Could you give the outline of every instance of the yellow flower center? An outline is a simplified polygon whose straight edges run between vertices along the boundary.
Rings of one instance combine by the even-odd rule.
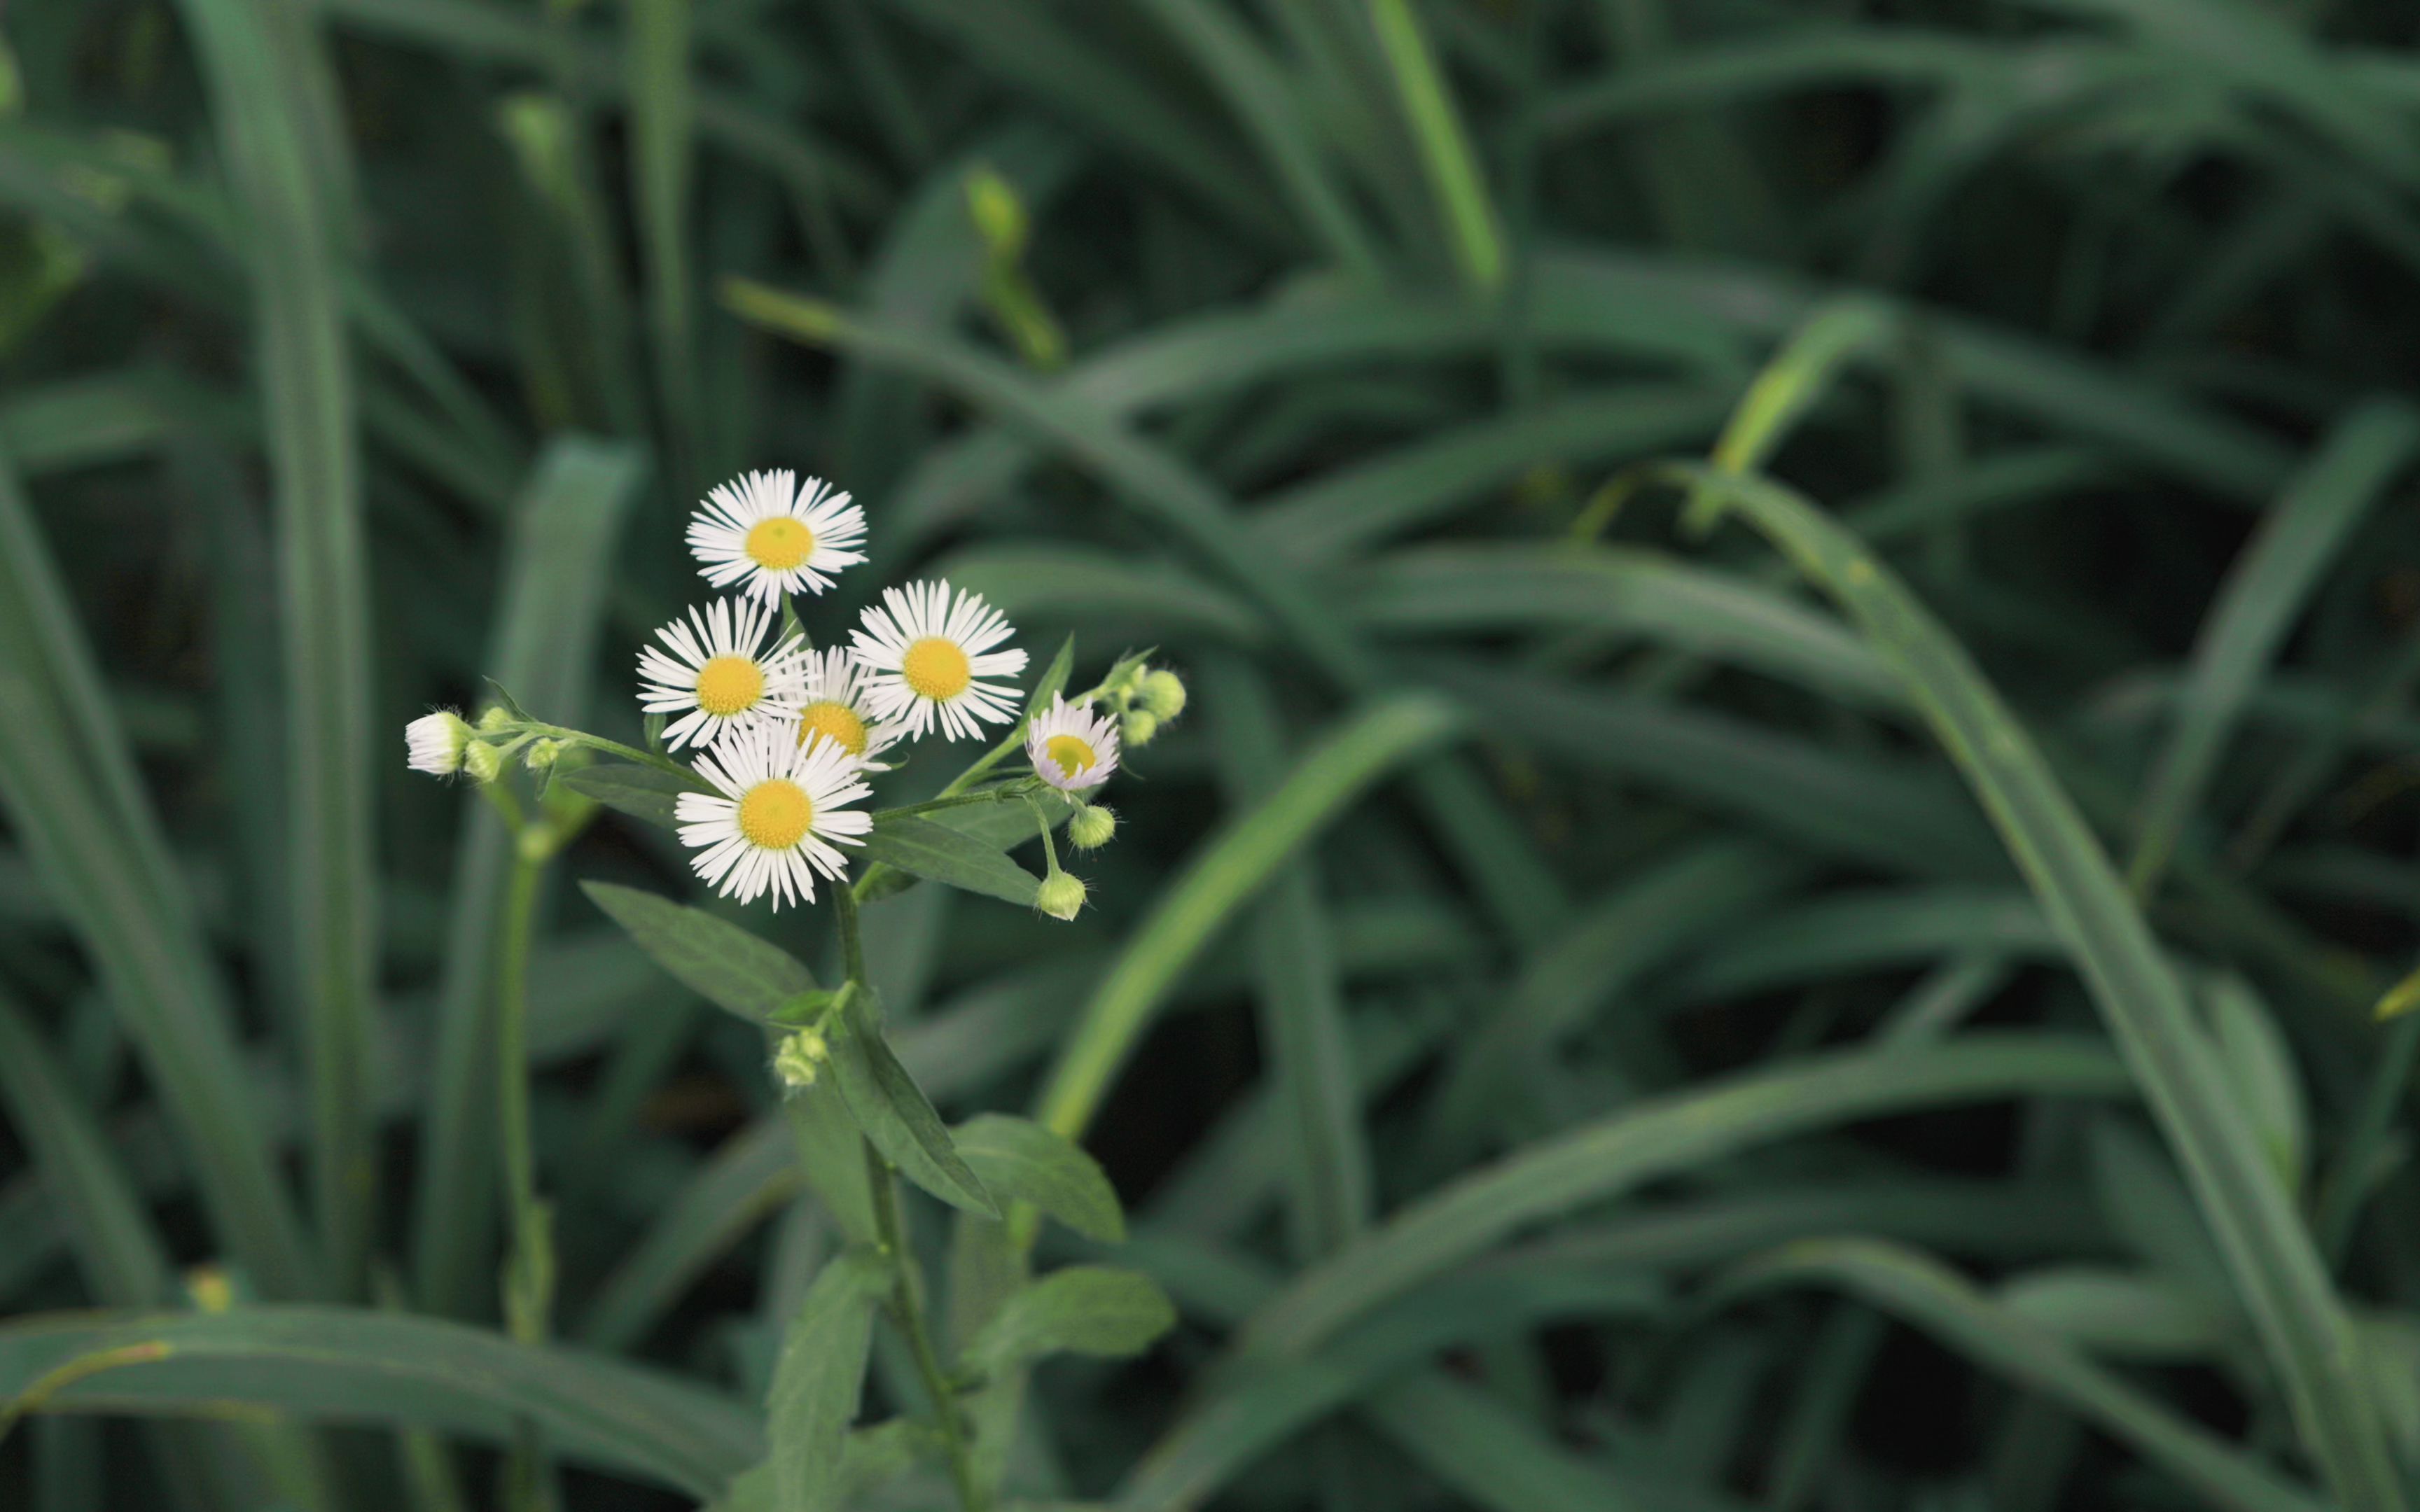
[[[1044,752],[1046,758],[1059,765],[1064,776],[1071,778],[1093,764],[1095,759],[1095,749],[1085,741],[1072,734],[1061,733],[1050,736],[1045,744]]]
[[[752,528],[745,540],[744,548],[749,556],[762,567],[771,570],[785,570],[798,567],[814,551],[816,542],[814,533],[799,520],[787,516],[777,516],[764,519]]]
[[[803,747],[813,736],[822,736],[851,755],[863,756],[868,741],[868,731],[863,719],[846,704],[830,700],[809,704],[801,711],[799,742]]]
[[[700,708],[713,716],[727,717],[746,711],[757,702],[765,689],[762,671],[752,659],[732,656],[710,657],[698,671],[694,691]]]
[[[737,825],[742,835],[752,844],[765,849],[786,850],[797,846],[811,831],[814,807],[805,792],[796,783],[784,779],[772,779],[752,787],[740,800],[737,810]]]
[[[908,687],[917,695],[930,700],[946,701],[964,692],[972,679],[969,656],[956,643],[941,637],[929,637],[909,644],[903,657],[902,673]]]

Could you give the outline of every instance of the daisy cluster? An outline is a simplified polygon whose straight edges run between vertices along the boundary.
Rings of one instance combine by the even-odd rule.
[[[882,758],[902,743],[936,735],[953,742],[1018,719],[1026,651],[1008,645],[1014,627],[980,596],[936,580],[892,587],[864,610],[847,646],[815,651],[783,626],[788,595],[824,593],[841,570],[864,561],[864,511],[821,480],[771,470],[716,486],[691,517],[685,538],[708,585],[729,594],[670,622],[637,656],[640,708],[658,721],[666,751],[690,750],[693,770],[712,791],[678,795],[675,826],[702,879],[744,903],[769,894],[774,904],[813,902],[815,878],[843,879],[846,848],[861,845],[874,820],[858,803],[870,794],[864,775],[890,769]],[[1080,797],[1117,771],[1122,740],[1140,745],[1182,704],[1182,684],[1136,661],[1122,664],[1112,682],[1072,702],[1060,696],[1030,721],[1024,744],[1035,782]],[[501,770],[501,751],[452,711],[438,711],[406,728],[411,765],[440,776],[465,769],[484,782]],[[1109,810],[1084,805],[1070,822],[1069,838],[1081,848],[1106,842],[1115,825]],[[542,747],[551,761],[556,743],[539,740],[528,748],[533,766]],[[1042,905],[1066,918],[1082,903],[1078,889],[1071,906]],[[1081,888],[1053,866],[1049,884]]]

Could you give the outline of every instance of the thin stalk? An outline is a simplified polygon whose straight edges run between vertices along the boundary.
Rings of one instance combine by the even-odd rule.
[[[870,1141],[861,1141],[878,1242],[893,1272],[893,1291],[889,1310],[908,1340],[921,1381],[935,1408],[954,1483],[964,1512],[986,1512],[988,1502],[978,1477],[961,1423],[956,1395],[934,1350],[915,1277],[915,1263],[905,1235],[892,1169]],[[847,986],[867,987],[856,897],[848,887],[832,889]]]
[[[1012,786],[976,793],[950,795],[886,810],[876,810],[873,816],[876,822],[979,804],[1002,802],[1025,795],[1024,791]]]
[[[527,1032],[527,974],[546,850],[527,843],[533,829],[516,826],[517,855],[505,899],[498,973],[497,1087],[505,1200],[514,1246],[505,1272],[504,1303],[508,1330],[517,1342],[534,1345],[543,1341],[551,1300],[552,1266],[547,1231],[548,1216],[537,1196],[528,1076]],[[513,1512],[533,1512],[549,1504],[544,1443],[534,1419],[517,1420],[505,1470],[504,1504]]]
[[[2389,1028],[2363,1102],[2319,1199],[2316,1230],[2321,1250],[2332,1269],[2340,1269],[2356,1229],[2367,1175],[2390,1132],[2396,1108],[2412,1078],[2415,1056],[2420,1056],[2420,1013],[2407,1013]]]

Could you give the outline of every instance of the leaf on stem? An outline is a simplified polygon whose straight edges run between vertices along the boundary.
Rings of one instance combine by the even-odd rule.
[[[849,1426],[857,1412],[871,1342],[875,1308],[889,1284],[889,1268],[873,1252],[852,1248],[832,1259],[816,1277],[786,1335],[767,1403],[776,1505],[785,1512],[823,1512],[840,1506],[847,1483],[845,1454]]]
[[[1024,906],[1033,905],[1039,880],[999,849],[957,830],[915,815],[882,818],[867,835],[861,853],[871,860],[912,875]],[[1000,805],[1014,812],[1030,832],[1032,821],[1026,805]]]
[[[1138,1273],[1107,1267],[1077,1266],[1059,1270],[1011,1298],[969,1344],[959,1362],[963,1370],[991,1378],[1041,1356],[1063,1351],[1113,1359],[1140,1353],[1175,1324],[1175,1308],[1156,1283]]]
[[[1114,1189],[1094,1159],[1069,1139],[1028,1119],[985,1113],[960,1125],[953,1132],[957,1150],[993,1194],[1031,1203],[1087,1238],[1109,1244],[1125,1241],[1125,1218]]]
[[[943,1201],[984,1217],[997,1219],[1001,1212],[983,1182],[957,1151],[937,1111],[881,1037],[869,993],[861,988],[850,995],[830,1036],[831,1059],[840,1091],[852,1119],[879,1152],[908,1180]]]
[[[677,795],[689,792],[707,793],[712,791],[702,779],[686,779],[673,773],[625,762],[580,768],[561,775],[557,779],[569,788],[607,807],[647,823],[670,829],[675,825]]]
[[[668,974],[724,1010],[754,1023],[767,1024],[788,1000],[816,988],[809,969],[789,954],[734,925],[701,911],[638,889],[603,883],[584,882],[582,889]]]

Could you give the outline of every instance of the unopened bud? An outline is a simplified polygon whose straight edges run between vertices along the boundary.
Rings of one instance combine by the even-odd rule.
[[[1142,679],[1139,700],[1149,712],[1162,721],[1174,719],[1184,711],[1187,701],[1187,691],[1184,683],[1173,671],[1163,669],[1152,671]]]
[[[480,741],[473,741],[465,748],[462,764],[462,771],[480,784],[491,783],[503,773],[503,758],[498,747]]]
[[[1069,841],[1079,850],[1094,850],[1109,843],[1116,830],[1116,820],[1113,811],[1105,807],[1085,805],[1078,807],[1066,825],[1066,832]]]
[[[492,733],[502,730],[517,722],[511,713],[500,705],[490,705],[482,714],[477,727],[480,731]]]
[[[541,738],[531,743],[523,751],[523,761],[531,771],[541,771],[554,765],[563,748],[560,742],[552,739]]]
[[[1037,892],[1035,905],[1040,912],[1063,920],[1073,920],[1084,904],[1087,897],[1087,887],[1080,879],[1064,872],[1055,872],[1043,881]]]
[[[1121,740],[1125,747],[1139,748],[1148,745],[1157,734],[1160,718],[1146,708],[1129,709],[1123,717],[1121,723]]]
[[[453,710],[440,710],[411,721],[406,730],[409,766],[432,776],[450,776],[461,769],[465,749],[473,736],[472,728]]]
[[[819,1030],[811,1027],[799,1029],[784,1038],[777,1049],[773,1061],[773,1070],[777,1079],[786,1088],[797,1090],[811,1087],[816,1082],[820,1068],[830,1057],[829,1042]]]

